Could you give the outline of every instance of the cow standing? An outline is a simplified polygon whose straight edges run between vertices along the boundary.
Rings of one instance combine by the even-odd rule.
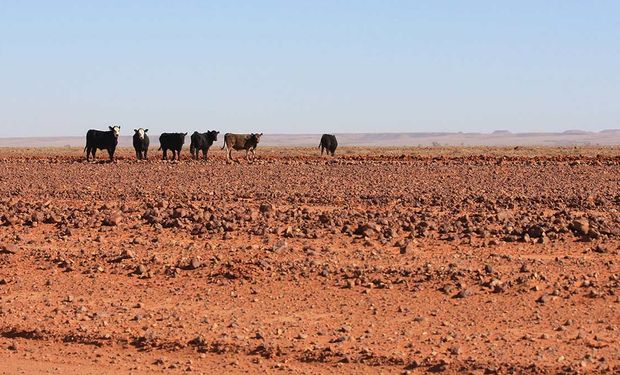
[[[199,157],[199,152],[202,151],[203,156],[204,160],[208,160],[208,150],[217,139],[217,135],[219,134],[219,131],[213,131],[208,131],[205,133],[200,133],[196,131],[191,135],[190,152],[193,158],[197,160]]]
[[[335,152],[338,145],[335,135],[329,134],[323,134],[320,141],[319,147],[321,150],[321,157],[323,154],[324,150],[327,150],[327,155],[332,154],[330,155],[335,156]]]
[[[227,150],[227,160],[232,160],[231,154],[233,149],[236,150],[246,150],[246,160],[250,162],[249,156],[249,152],[251,152],[253,161],[255,158],[255,150],[261,137],[263,133],[258,134],[254,133],[248,134],[240,134],[226,133],[224,137],[224,144],[222,148]]]
[[[134,129],[133,141],[133,145],[135,150],[137,159],[140,160],[146,160],[150,141],[148,135],[147,136],[148,129],[138,128],[140,129]]]
[[[162,160],[167,160],[167,150],[171,150],[173,154],[172,156],[172,160],[180,160],[180,153],[185,140],[186,133],[162,133],[159,138],[160,146],[159,150],[163,150]]]
[[[115,150],[118,143],[118,139],[120,132],[120,126],[109,126],[109,131],[104,131],[89,129],[86,135],[86,145],[84,149],[87,154],[87,161],[89,161],[91,153],[94,160],[97,149],[103,150],[104,149],[108,151],[110,161],[113,161]]]

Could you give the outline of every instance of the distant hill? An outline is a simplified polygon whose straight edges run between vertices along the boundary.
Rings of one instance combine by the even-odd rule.
[[[430,146],[434,145],[451,146],[509,146],[524,145],[555,146],[578,145],[620,145],[620,129],[608,129],[600,132],[589,132],[577,130],[570,130],[560,133],[513,133],[503,130],[499,130],[492,133],[447,133],[431,132],[409,133],[350,133],[336,134],[339,144],[343,146]],[[41,137],[19,138],[0,138],[0,147],[82,147],[86,144],[83,136],[78,137]],[[261,146],[284,146],[317,147],[320,139],[320,134],[265,134],[261,140]],[[131,147],[132,141],[131,136],[121,136],[119,140],[119,147]],[[151,147],[158,147],[158,135],[151,135]],[[217,145],[221,145],[224,137],[220,135]],[[188,135],[185,147],[189,147],[190,140]]]

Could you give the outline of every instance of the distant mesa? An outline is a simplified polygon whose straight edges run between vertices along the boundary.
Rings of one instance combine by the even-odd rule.
[[[567,130],[563,132],[562,133],[562,134],[569,135],[584,135],[589,133],[589,132],[581,130],[575,129],[573,130]]]
[[[496,135],[508,135],[513,134],[508,130],[496,130],[491,133],[491,134]]]
[[[598,133],[605,134],[620,134],[620,129],[605,129],[603,130],[602,130]]]

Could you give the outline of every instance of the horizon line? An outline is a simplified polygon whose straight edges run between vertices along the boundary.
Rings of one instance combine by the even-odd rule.
[[[359,135],[388,134],[392,135],[403,134],[460,134],[483,135],[492,135],[496,134],[501,135],[521,135],[525,134],[532,135],[538,134],[543,135],[555,134],[560,135],[569,135],[592,134],[610,132],[620,132],[620,128],[609,128],[596,131],[576,129],[569,129],[561,131],[537,131],[515,132],[508,130],[499,129],[489,132],[461,131],[426,131],[404,132],[393,131],[375,132],[341,132],[319,133],[263,133],[266,135],[289,136],[306,136],[326,134],[347,135]],[[0,136],[0,139],[17,139],[40,138],[76,138],[86,136],[83,134],[81,135],[50,135],[38,136],[34,135],[30,136],[12,136],[8,137]],[[134,134],[122,134],[120,136],[131,136]],[[244,134],[241,132],[234,133],[232,132],[226,132],[236,134]],[[153,133],[159,135],[163,133]],[[188,131],[188,135],[192,134]]]

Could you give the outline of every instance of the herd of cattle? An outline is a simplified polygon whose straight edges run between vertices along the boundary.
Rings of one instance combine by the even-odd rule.
[[[86,133],[86,144],[85,149],[87,162],[91,157],[95,159],[96,150],[107,150],[110,160],[113,160],[120,133],[120,126],[110,126],[108,131],[103,131],[91,129]],[[263,133],[240,134],[226,133],[224,137],[224,144],[222,148],[227,151],[227,160],[232,160],[232,150],[246,150],[246,160],[250,161],[250,155],[255,159],[255,150]],[[208,150],[217,139],[219,131],[209,131],[202,133],[196,131],[191,135],[190,152],[193,159],[199,159],[200,151],[204,160],[208,160]],[[168,150],[172,151],[172,160],[180,160],[180,153],[188,133],[162,133],[159,138],[163,161],[168,159]],[[134,129],[133,146],[138,160],[146,160],[150,143],[147,129]],[[330,134],[323,134],[319,146],[322,156],[324,151],[334,156],[338,144],[335,136]]]

